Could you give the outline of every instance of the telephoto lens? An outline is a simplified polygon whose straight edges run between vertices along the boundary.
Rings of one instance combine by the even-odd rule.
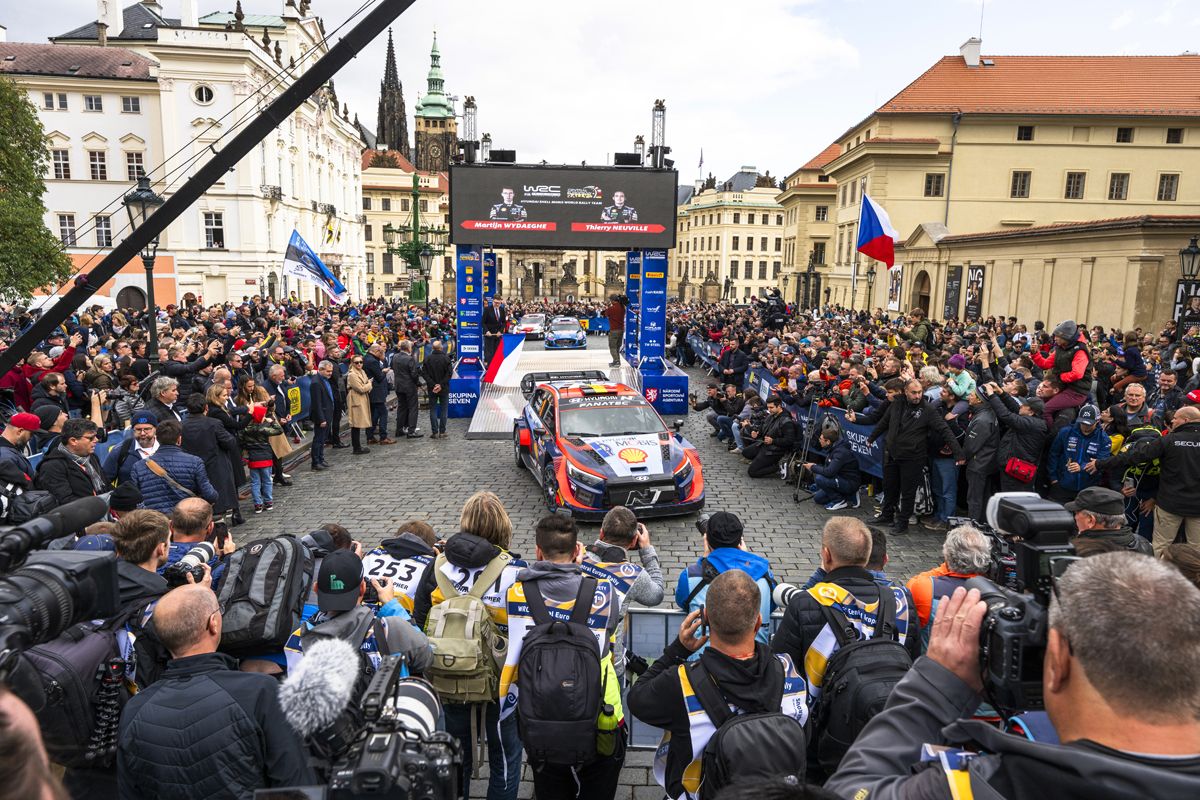
[[[802,591],[797,586],[786,583],[778,583],[772,592],[772,601],[777,608],[786,608],[793,597]]]
[[[164,570],[163,576],[171,588],[187,584],[188,580],[187,576],[191,574],[193,583],[200,583],[204,577],[204,571],[203,566],[215,557],[215,546],[209,542],[198,542],[176,562],[170,565]]]

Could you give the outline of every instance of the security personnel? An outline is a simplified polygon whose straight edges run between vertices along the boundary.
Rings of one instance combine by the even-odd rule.
[[[625,205],[625,192],[617,190],[613,194],[613,205],[607,206],[602,210],[601,221],[611,223],[633,223],[639,221],[636,209]]]
[[[526,209],[521,205],[514,202],[515,191],[509,187],[503,187],[502,192],[503,202],[492,205],[489,216],[490,220],[519,221],[527,219]]]

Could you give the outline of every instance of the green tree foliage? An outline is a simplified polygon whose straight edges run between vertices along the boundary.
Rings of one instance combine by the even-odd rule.
[[[34,290],[46,286],[56,286],[67,279],[72,271],[71,261],[63,251],[59,240],[44,224],[45,206],[42,200],[45,189],[44,177],[49,157],[42,125],[24,90],[8,79],[0,78],[0,299],[9,302],[28,299]]]

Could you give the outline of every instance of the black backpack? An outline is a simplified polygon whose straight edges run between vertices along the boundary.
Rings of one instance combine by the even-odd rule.
[[[220,586],[218,598],[223,620],[220,650],[235,655],[260,653],[266,648],[282,648],[300,623],[304,603],[313,579],[313,559],[309,551],[294,535],[282,535],[278,537],[257,540],[239,548],[230,555]]]
[[[828,774],[832,774],[855,739],[870,720],[882,711],[894,687],[913,665],[907,649],[895,639],[896,600],[890,588],[881,586],[876,624],[872,638],[860,640],[858,631],[843,613],[821,604],[822,612],[837,640],[838,648],[827,661],[821,693],[814,711],[814,734],[818,763]]]
[[[793,776],[801,786],[805,778],[807,758],[804,727],[799,721],[779,711],[784,689],[782,669],[779,670],[778,691],[772,692],[768,707],[776,710],[747,714],[735,714],[701,659],[686,666],[688,678],[702,708],[717,729],[706,745],[702,757],[700,800],[712,799],[724,788],[735,782]],[[769,656],[775,664],[780,665],[775,656]]]
[[[552,619],[536,581],[524,583],[526,598],[534,623],[525,636],[518,664],[518,711],[522,743],[532,762],[576,766],[592,761],[596,757],[597,725],[603,702],[601,653],[593,631],[586,625],[598,583],[594,577],[583,577],[568,622]]]

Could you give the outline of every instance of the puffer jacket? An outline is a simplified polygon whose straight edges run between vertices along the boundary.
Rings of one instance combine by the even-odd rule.
[[[814,465],[813,470],[814,474],[829,478],[841,478],[856,487],[860,486],[862,481],[857,459],[846,438],[839,438],[828,450],[825,463]]]
[[[209,653],[171,660],[162,678],[134,696],[126,705],[121,718],[117,760],[118,786],[120,800],[148,798],[189,797],[236,800],[251,797],[257,788],[309,785],[315,781],[299,737],[288,725],[277,697],[278,681],[266,675],[238,671],[236,660],[224,654]]]
[[[203,461],[198,457],[184,452],[176,445],[164,445],[150,458],[161,467],[180,485],[211,503],[217,503],[218,494],[208,478]],[[176,504],[186,496],[169,485],[166,480],[155,475],[144,460],[134,465],[131,471],[131,480],[143,494],[143,507],[170,514]]]
[[[1092,475],[1081,468],[1077,473],[1068,471],[1067,462],[1075,462],[1082,467],[1093,460],[1108,457],[1111,453],[1111,439],[1101,426],[1096,425],[1090,435],[1083,434],[1080,424],[1076,423],[1058,432],[1050,448],[1047,464],[1047,471],[1051,480],[1057,482],[1062,489],[1077,492],[1087,487],[1100,484],[1100,474]]]

